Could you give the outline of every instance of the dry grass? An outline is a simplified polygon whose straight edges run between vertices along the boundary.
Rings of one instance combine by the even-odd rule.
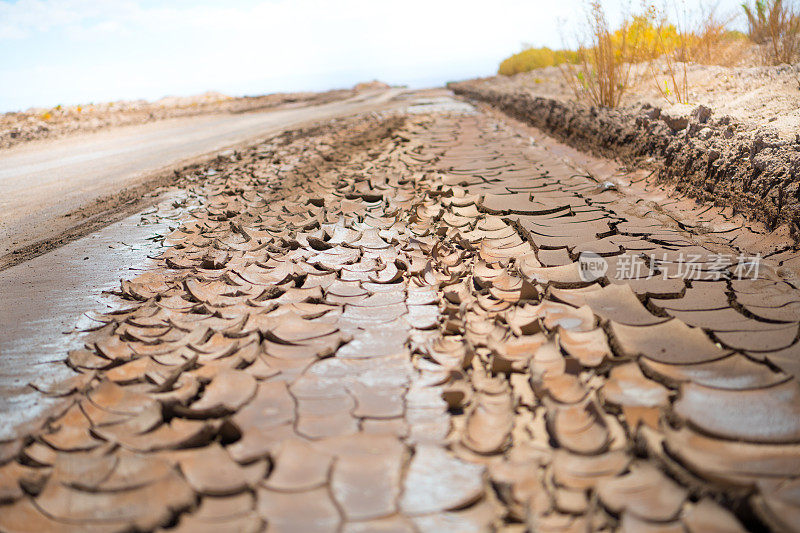
[[[692,41],[690,45],[690,59],[696,63],[726,66],[732,66],[740,62],[749,45],[746,34],[736,31],[732,31],[727,28],[737,19],[735,14],[719,14],[717,4],[701,4],[699,21],[692,32]]]
[[[687,63],[690,57],[691,35],[687,28],[687,15],[684,4],[682,10],[676,8],[676,14],[677,25],[670,23],[666,12],[658,12],[653,6],[647,11],[649,20],[654,21],[658,29],[656,33],[657,39],[653,46],[655,47],[650,54],[649,68],[656,87],[662,96],[670,103],[687,103],[689,91],[687,69]],[[656,73],[655,64],[658,59],[662,61],[667,74],[663,84]],[[662,35],[674,35],[672,42],[665,41]]]
[[[784,63],[792,63],[798,56],[800,52],[800,17],[795,6],[782,0],[756,0],[754,4],[742,4],[748,20],[750,38],[756,43],[762,45],[766,62],[776,65]]]
[[[501,63],[498,73],[509,75],[548,66],[558,65],[577,98],[597,106],[612,107],[618,106],[630,88],[649,77],[666,100],[671,103],[689,103],[688,62],[729,66],[739,64],[750,46],[744,33],[730,31],[728,27],[735,16],[719,15],[715,5],[707,2],[692,3],[694,11],[688,12],[686,0],[665,0],[665,8],[658,10],[653,3],[640,14],[627,17],[619,29],[613,30],[609,27],[602,0],[587,0],[587,29],[582,43],[573,51],[555,51],[545,48],[532,48],[514,55]],[[765,21],[778,25],[780,21],[797,21],[797,17],[778,16],[772,15],[775,5],[783,6],[782,0],[756,0],[757,5],[762,5]],[[644,68],[632,68],[637,64],[643,64]]]
[[[610,30],[602,3],[598,0],[589,2],[588,18],[589,43],[580,45],[577,51],[579,60],[577,64],[562,64],[562,71],[566,80],[579,100],[586,100],[595,105],[605,107],[617,107],[623,96],[630,86],[632,64],[635,59],[638,48],[638,42],[631,42],[629,28],[630,22],[626,22],[615,37],[615,33]]]
[[[719,16],[714,5],[701,4],[699,17],[689,15],[685,2],[671,0],[669,17],[666,9],[658,10],[653,4],[643,13],[626,19],[621,28],[610,32],[601,1],[595,0],[588,3],[589,45],[578,47],[578,65],[562,65],[562,71],[577,98],[599,106],[616,107],[632,84],[642,80],[634,80],[631,67],[636,63],[646,63],[653,82],[663,97],[670,103],[689,103],[688,61],[707,64],[735,64],[740,60],[746,47],[743,36],[727,30],[733,16]]]

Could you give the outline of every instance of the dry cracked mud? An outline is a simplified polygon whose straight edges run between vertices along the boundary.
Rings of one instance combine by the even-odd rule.
[[[688,531],[797,530],[800,519],[800,360],[800,291],[778,274],[787,252],[761,264],[757,275],[741,275],[747,264],[720,261],[748,231],[735,225],[697,232],[672,224],[483,113],[446,112],[384,115],[339,120],[282,136],[214,164],[188,178],[188,188],[201,202],[165,240],[166,248],[151,271],[120,284],[121,309],[94,316],[97,325],[65,360],[76,374],[68,381],[38,386],[42,394],[63,397],[60,408],[19,430],[15,439],[0,443],[0,531],[487,531]],[[590,251],[608,267],[589,279],[578,257]],[[682,271],[681,257],[694,256],[692,276]]]

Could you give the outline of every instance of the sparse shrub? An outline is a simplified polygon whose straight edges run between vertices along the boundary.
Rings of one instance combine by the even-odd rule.
[[[562,70],[566,80],[579,100],[587,100],[596,106],[611,107],[618,106],[624,93],[629,89],[631,78],[631,65],[637,57],[639,43],[630,39],[639,39],[638,33],[630,30],[631,22],[627,20],[618,31],[611,33],[601,1],[595,0],[588,3],[588,17],[589,45],[581,44],[577,51],[580,62],[576,65],[562,63]]]
[[[556,66],[566,62],[575,63],[578,61],[578,57],[577,52],[565,50],[552,50],[546,47],[541,48],[529,48],[515,54],[501,62],[498,70],[498,74],[510,76],[519,73],[546,67]]]
[[[755,4],[743,3],[742,6],[748,21],[750,38],[756,43],[762,45],[766,61],[773,64],[791,63],[797,58],[800,51],[800,18],[794,6],[782,0],[755,0]]]
[[[687,64],[691,55],[691,46],[694,35],[687,31],[687,15],[684,4],[682,10],[676,8],[675,13],[677,24],[670,23],[665,12],[659,12],[653,5],[647,10],[647,19],[655,22],[657,30],[655,34],[656,38],[650,53],[649,68],[651,72],[655,86],[665,100],[671,103],[688,103],[688,83]],[[667,75],[664,80],[659,79],[656,70],[657,60],[662,64]],[[663,35],[669,35],[670,41],[664,40]]]

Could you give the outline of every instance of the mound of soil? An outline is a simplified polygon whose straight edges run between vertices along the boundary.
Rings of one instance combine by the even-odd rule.
[[[712,109],[702,105],[692,108],[688,114],[675,111],[675,105],[668,110],[646,103],[631,104],[615,109],[598,108],[557,97],[545,96],[487,80],[473,80],[448,85],[457,94],[495,106],[507,114],[530,124],[577,148],[622,161],[627,164],[655,168],[659,179],[674,183],[679,191],[700,200],[728,207],[766,224],[773,229],[786,224],[796,242],[800,241],[800,184],[797,179],[800,172],[800,135],[788,139],[769,129],[752,127],[727,116],[715,117]]]

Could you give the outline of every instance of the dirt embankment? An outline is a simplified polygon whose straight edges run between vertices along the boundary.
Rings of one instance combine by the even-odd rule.
[[[640,97],[617,109],[599,108],[579,103],[561,94],[542,94],[501,77],[449,84],[450,88],[458,94],[493,105],[508,114],[540,129],[577,148],[617,159],[627,164],[655,168],[660,179],[675,184],[679,191],[697,199],[728,207],[766,224],[773,229],[786,225],[797,243],[800,239],[800,135],[790,136],[766,125],[775,121],[768,118],[760,124],[735,118],[730,115],[720,116],[709,106],[657,106]]]
[[[350,89],[340,89],[323,92],[277,93],[259,96],[231,97],[216,92],[190,97],[167,97],[154,102],[142,101],[127,101],[33,110],[0,114],[0,149],[8,148],[25,142],[47,138],[54,138],[74,133],[95,131],[108,127],[138,124],[170,118],[186,117],[214,113],[243,113],[296,104],[310,105],[327,103],[351,97],[361,91],[372,88],[373,84],[366,83]]]

